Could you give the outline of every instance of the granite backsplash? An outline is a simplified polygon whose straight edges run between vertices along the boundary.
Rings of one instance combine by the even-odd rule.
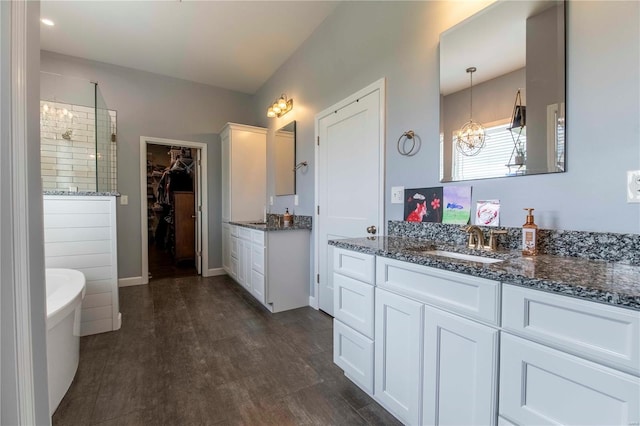
[[[298,227],[312,229],[312,216],[297,215],[293,215],[293,223],[298,225]],[[278,224],[283,222],[283,215],[279,214],[267,213],[267,224],[270,226],[274,226]]]
[[[619,262],[634,265],[640,265],[640,234],[601,233],[597,232],[538,229],[538,249],[541,254],[546,254],[575,257],[593,260],[603,260],[611,262]],[[467,243],[468,234],[462,230],[462,225],[457,225],[434,223],[420,223],[401,221],[388,221],[387,236],[403,236],[436,241],[449,244],[463,245]],[[507,234],[498,236],[498,247],[507,250],[521,250],[522,228],[506,227],[480,227],[488,238],[489,229],[506,230]]]

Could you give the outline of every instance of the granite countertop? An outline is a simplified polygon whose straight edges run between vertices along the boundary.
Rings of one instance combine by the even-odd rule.
[[[329,244],[337,247],[466,274],[516,285],[609,304],[636,310],[640,310],[640,266],[596,260],[550,255],[541,255],[530,257],[523,257],[519,251],[505,251],[491,252],[475,250],[464,247],[436,243],[432,241],[403,237],[380,237],[373,237],[338,240],[330,240]],[[435,249],[502,259],[504,261],[489,264],[434,255],[420,252]]]
[[[263,231],[282,231],[305,230],[311,230],[311,228],[308,224],[302,223],[295,223],[288,227],[285,227],[273,222],[266,223],[262,222],[257,222],[243,221],[239,222],[231,221],[230,224],[253,229]]]

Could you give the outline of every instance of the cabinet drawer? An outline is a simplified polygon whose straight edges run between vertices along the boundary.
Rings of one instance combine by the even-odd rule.
[[[238,226],[234,225],[229,225],[230,229],[230,232],[231,236],[237,237],[238,235]]]
[[[375,257],[371,255],[338,248],[334,248],[334,271],[346,276],[368,283],[373,284],[375,281]]]
[[[580,356],[591,359],[636,375],[640,375],[640,312],[603,304],[504,284],[503,289],[503,328],[523,336]]]
[[[243,227],[239,227],[238,230],[238,234],[239,238],[246,240],[251,240],[251,229]]]
[[[264,252],[265,250],[263,246],[258,244],[252,244],[251,261],[251,266],[253,270],[261,274],[264,274]]]
[[[333,282],[334,286],[334,316],[345,324],[368,337],[373,339],[374,335],[374,291],[375,287],[357,280],[350,278],[340,274],[334,273],[334,278]]]
[[[264,234],[266,234],[262,231],[255,230],[251,230],[251,239],[254,244],[257,244],[264,245]]]
[[[333,338],[334,338],[333,345],[334,350],[333,357],[334,363],[338,365],[344,371],[345,375],[369,394],[373,394],[374,360],[374,346],[372,340],[358,333],[338,320],[334,319]]]
[[[237,259],[238,257],[238,244],[239,242],[237,237],[231,237],[230,240],[230,253],[231,257]]]
[[[500,377],[500,415],[516,424],[628,425],[638,424],[640,420],[640,379],[631,375],[617,371],[551,348],[513,336],[503,332],[501,336]]]
[[[411,298],[496,325],[499,325],[500,282],[490,280],[437,269],[396,260],[379,257],[376,261],[377,266],[376,283],[380,287],[388,289]]]

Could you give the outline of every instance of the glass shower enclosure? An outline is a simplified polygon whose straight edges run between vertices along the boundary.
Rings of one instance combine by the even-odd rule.
[[[41,168],[43,191],[96,192],[117,192],[117,147],[116,112],[108,109],[97,83],[78,78],[45,72],[41,72],[40,120],[41,140]]]

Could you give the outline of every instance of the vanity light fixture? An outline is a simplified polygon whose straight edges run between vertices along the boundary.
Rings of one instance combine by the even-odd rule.
[[[42,18],[41,21],[44,25],[50,26],[54,26],[56,24],[50,19],[46,18]]]
[[[287,113],[292,110],[293,104],[293,99],[287,99],[286,95],[282,94],[270,107],[268,107],[267,113],[267,117],[272,118],[277,117],[281,117]]]
[[[457,133],[455,138],[457,150],[463,155],[468,156],[476,156],[484,146],[486,137],[484,128],[480,123],[476,122],[472,119],[472,90],[473,84],[472,77],[473,73],[477,71],[476,67],[470,67],[465,70],[470,76],[470,118]]]

